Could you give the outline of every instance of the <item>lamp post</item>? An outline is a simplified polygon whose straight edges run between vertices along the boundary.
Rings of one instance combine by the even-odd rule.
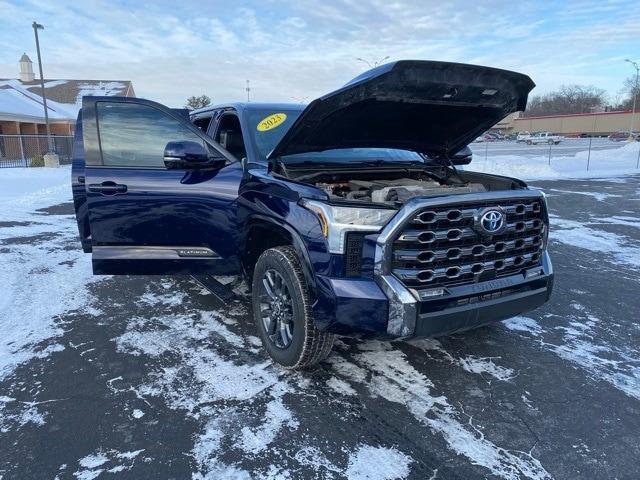
[[[48,153],[52,153],[53,151],[48,114],[44,83],[43,73],[39,43],[38,30],[44,29],[44,26],[34,21],[32,24],[33,31],[34,30],[38,62],[40,78],[41,92],[43,101],[45,122],[46,126],[47,139],[48,147]]]
[[[629,62],[635,68],[636,72],[635,84],[633,92],[633,98],[630,128],[629,133],[629,141],[633,140],[633,133],[635,116],[636,104],[636,99],[639,85],[640,65],[636,62],[629,59],[625,59],[625,62]]]

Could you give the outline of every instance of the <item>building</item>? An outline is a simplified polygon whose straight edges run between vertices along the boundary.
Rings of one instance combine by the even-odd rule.
[[[602,112],[590,113],[523,117],[520,111],[510,115],[492,128],[506,133],[547,131],[567,136],[578,136],[582,135],[605,136],[615,132],[624,131],[629,131],[632,114],[631,110],[625,111]],[[635,111],[635,130],[640,129],[640,112]]]
[[[31,59],[24,53],[19,61],[19,79],[0,79],[0,135],[45,135],[46,131],[40,79],[35,77]],[[83,96],[88,95],[123,96],[134,97],[135,94],[131,80],[80,80],[44,79],[44,85],[51,133],[55,135],[73,135],[76,118],[81,105]]]

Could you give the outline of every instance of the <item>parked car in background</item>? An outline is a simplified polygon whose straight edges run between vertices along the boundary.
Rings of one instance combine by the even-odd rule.
[[[558,144],[565,138],[561,136],[556,135],[551,132],[540,132],[534,134],[530,136],[526,140],[527,145],[535,144]]]
[[[484,134],[476,138],[474,141],[479,143],[486,142],[493,142],[498,140],[494,134],[488,133],[484,133]]]
[[[620,131],[618,132],[612,133],[609,137],[608,136],[609,140],[618,142],[625,141],[631,136],[635,140],[638,140],[640,137],[640,132],[635,131],[630,134],[632,135],[630,135],[628,131]]]
[[[527,142],[525,141],[531,137],[531,133],[527,131],[523,131],[525,132],[518,132],[515,139],[516,139],[516,142],[520,143]]]

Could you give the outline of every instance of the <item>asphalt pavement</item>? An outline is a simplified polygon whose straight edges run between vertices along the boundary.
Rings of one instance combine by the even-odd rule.
[[[0,225],[0,252],[23,287],[23,302],[40,302],[45,312],[38,336],[2,351],[6,361],[13,361],[0,384],[0,479],[185,478],[338,478],[483,479],[487,478],[632,479],[640,477],[640,215],[640,176],[609,180],[532,182],[547,192],[552,216],[550,252],[557,276],[552,301],[539,309],[503,323],[449,337],[389,343],[341,338],[327,361],[311,371],[287,372],[273,366],[261,349],[244,301],[223,305],[188,277],[90,277],[90,255],[83,255],[73,233],[72,204],[66,203],[38,211],[34,218],[13,219],[8,211]],[[15,306],[16,316],[1,321],[12,333],[33,322]],[[43,284],[30,282],[40,274]]]

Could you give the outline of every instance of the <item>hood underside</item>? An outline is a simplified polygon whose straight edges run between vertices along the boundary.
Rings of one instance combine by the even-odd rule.
[[[317,99],[310,103],[269,155],[269,160],[294,154],[346,148],[394,148],[414,151],[432,156],[447,156],[453,154],[512,112],[524,110],[529,93],[535,85],[528,76],[514,72],[487,67],[454,63],[427,61],[398,61],[372,69],[355,78],[342,88]]]

